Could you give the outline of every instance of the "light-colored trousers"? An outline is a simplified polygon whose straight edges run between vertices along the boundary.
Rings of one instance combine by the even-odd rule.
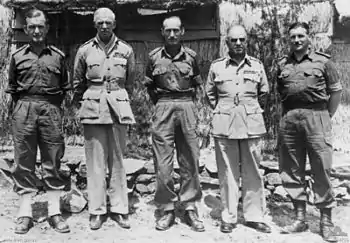
[[[128,214],[128,204],[127,185],[126,174],[123,163],[123,153],[125,146],[126,126],[117,124],[84,124],[85,149],[87,172],[87,178],[88,198],[89,202],[88,206],[90,214],[96,215],[107,214],[107,189],[106,172],[108,171],[109,186],[108,191],[110,202],[110,212],[124,214]]]
[[[215,149],[220,187],[221,200],[224,206],[224,209],[221,216],[223,221],[227,223],[237,223],[238,216],[237,211],[239,199],[239,195],[240,177],[242,184],[242,189],[243,213],[246,221],[263,222],[263,218],[266,208],[266,204],[264,194],[263,178],[259,173],[258,167],[260,159],[261,150],[259,146],[261,139],[257,138],[243,139],[235,139],[215,138]]]

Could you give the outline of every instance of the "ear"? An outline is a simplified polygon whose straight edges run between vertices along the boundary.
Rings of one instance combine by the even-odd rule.
[[[183,36],[185,33],[185,28],[183,27],[181,27],[181,35]]]
[[[24,24],[23,29],[26,35],[27,34],[28,35],[27,25],[25,25]]]
[[[161,31],[161,35],[164,37],[165,36],[164,29],[162,26]]]

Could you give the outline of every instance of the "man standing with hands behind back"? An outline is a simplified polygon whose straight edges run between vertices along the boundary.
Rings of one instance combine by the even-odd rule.
[[[132,92],[135,64],[133,51],[130,45],[115,36],[113,31],[116,26],[115,15],[109,8],[98,8],[94,14],[94,23],[98,34],[79,48],[75,59],[73,81],[75,92],[75,102],[82,97],[82,104],[79,112],[79,116],[84,127],[85,147],[90,219],[90,228],[95,231],[101,227],[107,216],[107,183],[109,186],[108,191],[110,202],[110,217],[123,228],[131,228],[128,219],[128,200],[125,169],[123,163],[123,154],[126,144],[126,138],[127,125],[135,123],[134,117],[130,105],[129,96]],[[108,183],[105,180],[108,165]]]
[[[335,113],[340,102],[342,88],[338,74],[332,61],[330,61],[330,56],[324,53],[311,50],[308,24],[298,22],[291,25],[289,29],[290,53],[279,60],[278,67],[278,90],[281,95],[283,114],[280,124],[279,137],[279,154],[280,172],[283,184],[287,192],[291,196],[296,216],[296,220],[292,224],[285,227],[283,233],[305,232],[308,228],[305,218],[307,195],[305,190],[306,186],[305,173],[306,155],[310,156],[311,174],[313,179],[314,203],[321,213],[320,228],[321,234],[326,241],[333,242],[337,241],[333,231],[333,225],[331,217],[332,208],[336,206],[335,198],[330,179],[330,172],[332,164],[332,125],[331,118]]]
[[[265,202],[263,179],[259,172],[259,165],[261,157],[261,138],[266,132],[262,112],[266,95],[269,91],[267,79],[263,64],[257,59],[247,55],[247,34],[243,26],[235,25],[228,30],[226,41],[229,51],[229,56],[218,59],[212,63],[209,71],[206,89],[209,104],[213,108],[212,133],[215,140],[215,151],[219,177],[221,198],[224,208],[222,215],[222,223],[220,229],[223,233],[230,233],[236,225],[238,216],[237,212],[239,197],[240,177],[242,182],[242,190],[243,212],[247,226],[265,233],[270,233],[272,229],[264,222]],[[264,102],[259,105],[259,99]]]
[[[152,122],[152,143],[157,180],[157,188],[155,196],[155,201],[160,204],[165,214],[157,221],[156,230],[166,230],[171,227],[175,220],[174,203],[179,200],[184,203],[185,211],[185,219],[194,231],[205,231],[203,224],[199,219],[196,210],[195,202],[200,199],[202,194],[198,176],[199,145],[196,133],[197,118],[196,117],[196,107],[193,100],[197,91],[201,89],[202,82],[199,71],[196,52],[186,47],[181,44],[181,39],[184,34],[184,28],[179,17],[174,16],[164,19],[161,32],[165,42],[164,46],[157,48],[149,53],[149,61],[146,70],[145,84],[149,94],[155,105],[155,111]],[[180,168],[181,184],[179,195],[174,191],[174,182],[172,177],[173,169],[173,158],[175,147],[177,152],[177,157]]]

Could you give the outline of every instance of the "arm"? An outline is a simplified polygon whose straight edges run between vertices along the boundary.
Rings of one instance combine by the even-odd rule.
[[[206,88],[205,87],[207,100],[209,104],[212,109],[215,109],[217,102],[217,89],[215,83],[214,84],[215,75],[213,71],[213,65],[211,65],[210,68],[207,79]]]
[[[145,77],[143,83],[146,87],[150,98],[152,100],[153,104],[156,104],[157,100],[156,87],[154,82],[154,78],[152,74],[153,72],[153,67],[151,58],[148,58],[146,69]]]
[[[261,65],[261,79],[258,88],[258,98],[260,106],[265,110],[266,103],[267,97],[268,92],[269,94],[269,86],[265,70],[263,65]]]
[[[127,63],[127,67],[126,82],[125,87],[129,95],[129,97],[131,97],[133,90],[133,85],[135,78],[135,58],[133,50],[131,48],[131,51],[128,57]]]
[[[69,75],[67,65],[67,60],[64,56],[61,60],[61,88],[63,91],[62,99],[64,99],[64,95],[70,90],[72,90],[72,84]]]
[[[81,48],[80,47],[76,55],[74,63],[73,82],[73,87],[74,91],[73,102],[76,103],[80,100],[87,87],[87,83],[86,76],[85,77],[87,66],[85,60],[84,54]]]
[[[6,93],[12,94],[11,95],[13,100],[16,100],[13,98],[15,98],[17,91],[18,84],[17,83],[16,70],[16,66],[15,61],[13,57],[12,55],[9,67],[8,83],[8,87],[6,91]]]
[[[329,60],[325,65],[325,81],[326,79],[327,92],[330,96],[328,102],[328,111],[330,115],[330,117],[333,117],[340,103],[341,99],[341,93],[342,87],[341,85],[339,76],[337,71],[333,62]]]
[[[192,66],[193,70],[193,78],[192,78],[194,89],[195,87],[195,101],[202,104],[204,103],[205,93],[203,86],[203,82],[200,73],[200,71],[198,63],[199,63],[198,61],[199,59],[197,54],[193,60],[193,62]]]

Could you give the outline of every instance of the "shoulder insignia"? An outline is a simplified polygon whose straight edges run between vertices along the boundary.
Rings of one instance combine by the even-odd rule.
[[[149,53],[149,56],[153,56],[154,55],[162,49],[162,47],[158,47],[156,48]]]
[[[23,50],[29,46],[29,44],[25,44],[27,45],[24,45],[17,49],[11,54],[14,55]]]
[[[94,41],[95,37],[91,39],[82,44],[80,47],[82,47]]]
[[[133,47],[130,45],[130,44],[123,40],[118,38],[118,42],[120,42],[131,48]]]
[[[65,56],[64,52],[59,49],[56,47],[52,45],[49,45],[50,50],[51,49],[60,55],[64,57],[65,57]]]
[[[196,57],[197,53],[193,50],[188,47],[184,47],[185,52],[189,54],[190,56],[195,57]]]
[[[226,59],[226,57],[222,57],[217,59],[216,59],[212,61],[212,64],[214,64],[214,63],[222,61]]]
[[[323,52],[317,51],[315,51],[316,54],[321,55],[329,59],[330,58],[332,57],[328,54]]]

